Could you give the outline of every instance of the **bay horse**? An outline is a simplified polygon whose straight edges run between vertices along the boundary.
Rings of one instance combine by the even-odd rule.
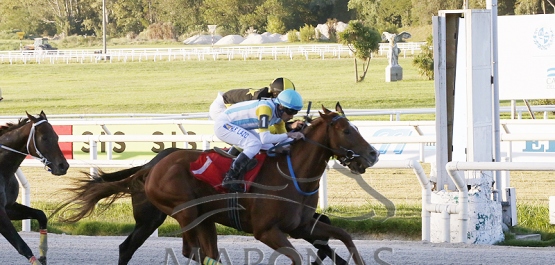
[[[20,204],[16,202],[19,191],[19,185],[15,173],[27,155],[39,159],[52,174],[58,176],[66,174],[69,166],[58,144],[58,136],[49,122],[46,116],[42,110],[38,117],[27,114],[27,118],[21,119],[16,123],[8,123],[0,127],[0,232],[14,248],[32,264],[46,264],[47,238],[47,218],[43,211]],[[39,224],[40,235],[39,260],[35,257],[28,245],[23,241],[10,220],[22,220],[24,219],[36,219]]]
[[[120,264],[127,264],[133,253],[156,228],[162,224],[166,216],[170,215],[177,220],[182,229],[183,243],[182,254],[186,257],[194,257],[199,263],[218,261],[217,237],[215,223],[221,224],[254,234],[255,238],[288,257],[296,264],[302,264],[302,259],[287,239],[287,235],[313,242],[319,240],[325,241],[331,237],[341,240],[352,255],[356,264],[364,264],[349,234],[342,229],[324,223],[313,218],[317,204],[319,179],[327,166],[327,162],[332,156],[336,156],[354,173],[360,174],[377,162],[379,154],[344,117],[322,106],[323,113],[305,129],[305,140],[291,144],[290,156],[267,157],[249,193],[241,194],[221,194],[208,184],[197,179],[191,174],[190,163],[197,160],[204,152],[197,150],[165,150],[158,155],[161,159],[154,159],[142,167],[136,167],[104,175],[102,180],[87,180],[82,186],[71,189],[77,194],[58,209],[74,203],[79,209],[68,220],[75,221],[87,216],[92,211],[99,200],[109,198],[108,204],[127,194],[132,194],[134,216],[137,223],[133,232],[120,246]],[[237,203],[230,207],[229,202]],[[231,217],[228,212],[234,212]]]

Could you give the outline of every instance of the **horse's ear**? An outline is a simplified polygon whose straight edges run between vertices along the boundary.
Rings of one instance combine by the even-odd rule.
[[[331,111],[325,107],[324,106],[323,104],[322,107],[322,108],[325,114],[329,114]]]
[[[328,109],[324,108],[324,112],[326,113],[323,113],[320,111],[317,112],[320,113],[320,118],[321,118],[327,122],[331,122],[331,115],[328,115],[332,112]]]
[[[342,108],[342,107],[339,102],[337,102],[335,108],[336,112],[342,116],[345,117],[345,114]]]
[[[31,115],[26,111],[26,116],[27,114],[28,119],[34,123],[37,121],[37,117],[36,119],[35,117]]]
[[[40,111],[42,112],[38,115],[41,117],[45,120],[47,120],[46,114],[45,114],[43,110]]]

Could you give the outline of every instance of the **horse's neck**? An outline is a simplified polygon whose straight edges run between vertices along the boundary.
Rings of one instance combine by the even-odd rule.
[[[19,167],[25,156],[16,152],[6,149],[7,148],[19,151],[23,153],[27,153],[27,141],[29,136],[31,125],[27,124],[16,129],[9,131],[5,133],[0,136],[0,144],[6,148],[2,148],[2,152],[0,154],[0,164],[4,165],[7,163],[13,166]]]
[[[313,178],[322,175],[332,154],[330,150],[309,141],[303,141],[296,144],[291,151],[291,158],[296,160],[298,162],[293,164],[294,172],[306,172],[298,178]],[[305,137],[313,141],[325,146],[327,145],[325,135],[321,134],[317,135],[312,134]],[[321,126],[326,126],[322,124]]]

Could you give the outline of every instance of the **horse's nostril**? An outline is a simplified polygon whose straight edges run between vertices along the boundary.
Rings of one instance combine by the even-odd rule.
[[[59,164],[58,167],[61,170],[65,172],[66,171],[69,169],[69,164],[67,162],[63,162]]]

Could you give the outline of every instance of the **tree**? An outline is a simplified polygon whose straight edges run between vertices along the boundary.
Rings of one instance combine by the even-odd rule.
[[[285,34],[287,30],[284,24],[278,17],[274,16],[268,16],[267,26],[266,28],[268,32],[281,34]]]
[[[356,10],[358,18],[364,21],[369,24],[374,25],[378,25],[378,19],[379,7],[380,1],[378,0],[350,0],[347,7],[351,10]]]
[[[109,6],[111,22],[110,21],[111,26],[109,31],[111,36],[115,37],[130,33],[138,34],[147,28],[151,24],[145,16],[145,10],[146,8],[142,0],[114,0],[112,4]]]
[[[249,27],[253,27],[256,25],[245,25],[244,22],[249,23],[251,16],[255,11],[257,6],[261,5],[263,1],[261,0],[250,1],[230,0],[205,0],[201,9],[204,21],[208,24],[215,24],[220,25],[225,29],[236,34],[244,33]]]
[[[317,25],[317,14],[314,14],[310,9],[310,4],[313,0],[279,0],[284,8],[287,15],[283,20],[285,24],[288,29],[294,29],[299,28],[306,24],[311,25]]]
[[[321,24],[325,23],[329,19],[336,19],[339,21],[349,21],[355,18],[356,13],[349,10],[348,5],[351,0],[311,0],[308,5],[310,12],[316,16],[316,23]]]
[[[17,0],[5,0],[0,2],[0,30],[10,30],[17,29],[25,32],[28,34],[38,34],[37,29],[41,23],[39,19],[31,15],[32,11],[32,6],[25,2]]]
[[[432,50],[433,42],[433,37],[431,34],[427,39],[426,44],[421,46],[421,53],[416,56],[413,60],[413,65],[417,67],[418,71],[421,76],[430,80],[434,80],[434,67],[433,48]]]
[[[410,25],[411,21],[411,14],[410,16],[412,6],[411,4],[411,0],[385,0],[381,2],[380,7],[381,12],[380,13],[379,20],[383,23],[385,27],[392,26],[399,28],[404,27]]]
[[[174,25],[176,32],[180,35],[185,32],[194,30],[196,25],[201,25],[204,23],[200,12],[200,8],[202,4],[202,0],[160,0],[156,2],[158,11],[156,20],[160,23],[161,22],[170,22]]]
[[[540,1],[542,0],[518,0],[515,5],[515,13],[519,15],[526,14],[536,14],[538,10],[540,7]]]
[[[540,14],[553,13],[555,6],[555,0],[517,0],[515,4],[515,14],[519,15],[532,14]]]
[[[381,35],[373,29],[364,25],[361,21],[356,21],[354,20],[349,22],[348,26],[344,31],[339,33],[339,42],[348,46],[355,56],[354,58],[355,74],[355,82],[362,82],[364,79],[368,69],[372,52],[376,52],[379,48],[379,43],[381,40]],[[359,78],[358,73],[358,65],[357,58],[362,60],[362,67],[363,73]]]
[[[267,32],[284,34],[287,30],[285,23],[290,15],[288,11],[284,8],[283,3],[279,0],[266,0],[264,3],[256,8],[255,16],[259,17],[259,19],[253,19],[253,21],[258,21],[259,25],[253,24],[249,26],[257,27],[262,30],[265,29]]]
[[[432,21],[432,16],[437,16],[439,10],[460,9],[462,8],[463,2],[462,0],[428,0],[424,1],[420,0],[411,0],[412,2],[411,17],[413,25],[431,25]]]
[[[45,1],[35,1],[38,3],[42,3],[45,8],[45,12],[43,16],[51,16],[55,22],[57,29],[58,33],[62,33],[67,35],[71,35],[77,32],[80,27],[80,23],[82,22],[82,17],[80,16],[81,8],[91,8],[90,2],[81,1],[77,0],[47,0]]]

